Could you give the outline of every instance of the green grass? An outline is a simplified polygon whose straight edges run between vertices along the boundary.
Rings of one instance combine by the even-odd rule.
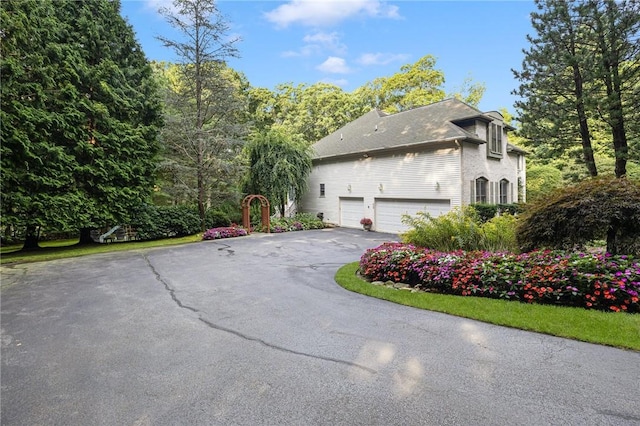
[[[2,247],[0,259],[0,264],[24,263],[53,260],[102,253],[168,246],[197,242],[202,240],[202,234],[197,234],[185,237],[148,241],[140,241],[120,242],[105,244],[77,245],[77,240],[63,240],[40,243],[41,249],[30,251],[21,251],[21,246],[10,246]]]
[[[493,324],[552,335],[592,343],[640,351],[640,315],[634,314],[593,311],[578,308],[528,304],[516,302],[475,297],[467,297],[429,293],[415,293],[372,285],[357,276],[358,261],[346,265],[339,269],[335,277],[336,282],[345,289],[365,295],[421,309],[429,310],[477,320]]]

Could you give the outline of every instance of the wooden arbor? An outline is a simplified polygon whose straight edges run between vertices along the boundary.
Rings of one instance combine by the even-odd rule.
[[[270,233],[270,206],[269,202],[265,196],[259,195],[248,195],[243,199],[242,204],[242,216],[243,226],[249,234],[251,232],[250,213],[250,205],[253,200],[257,198],[260,202],[261,206],[261,223],[263,232]]]

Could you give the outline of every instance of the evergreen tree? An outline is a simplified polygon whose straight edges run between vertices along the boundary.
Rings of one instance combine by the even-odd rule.
[[[638,37],[640,33],[640,5],[638,1],[589,0],[584,2],[553,0],[536,0],[539,12],[532,13],[532,23],[537,34],[527,37],[532,46],[526,51],[521,71],[513,71],[521,86],[514,92],[524,99],[516,104],[520,114],[521,134],[530,140],[538,152],[546,152],[549,158],[562,156],[576,145],[578,134],[582,149],[582,156],[590,175],[597,176],[594,135],[602,136],[601,127],[607,126],[611,135],[608,144],[616,160],[615,173],[618,177],[626,176],[626,161],[636,155],[627,142],[637,140],[638,135],[636,122],[638,118],[637,106],[640,99],[637,89],[640,76]],[[634,135],[630,140],[628,134]]]
[[[120,2],[101,0],[75,1],[74,0],[4,1],[1,13],[3,55],[1,64],[2,80],[2,224],[27,228],[25,248],[37,246],[36,230],[42,226],[58,230],[81,229],[81,242],[88,242],[90,228],[126,222],[132,209],[147,197],[153,185],[154,159],[157,149],[156,137],[160,108],[150,68],[131,28],[120,15]]]
[[[226,39],[229,26],[217,8],[214,0],[173,0],[174,10],[161,10],[169,23],[181,33],[183,41],[159,37],[165,46],[173,49],[180,59],[178,84],[174,85],[168,93],[167,100],[170,109],[167,115],[168,125],[163,135],[166,152],[176,159],[184,178],[183,182],[194,192],[203,229],[205,229],[205,213],[211,198],[211,188],[232,182],[238,170],[237,156],[244,131],[241,116],[244,109],[244,98],[238,95],[239,87],[234,83],[240,80],[231,76],[232,71],[226,67],[225,60],[238,54],[235,45],[236,39]]]

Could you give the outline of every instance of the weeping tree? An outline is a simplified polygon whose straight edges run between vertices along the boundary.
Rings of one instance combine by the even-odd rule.
[[[307,189],[306,182],[312,166],[311,157],[311,149],[302,137],[288,134],[283,128],[274,127],[270,130],[254,134],[245,148],[246,155],[250,165],[250,170],[246,187],[248,192],[266,196],[278,209],[281,216],[284,217],[287,198],[292,197],[297,204]]]

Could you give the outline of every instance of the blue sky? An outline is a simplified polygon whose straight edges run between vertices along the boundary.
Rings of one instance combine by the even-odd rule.
[[[529,14],[536,8],[532,1],[453,1],[303,0],[275,1],[225,0],[217,2],[218,8],[230,24],[230,36],[242,39],[236,44],[240,57],[229,60],[230,66],[246,75],[252,86],[273,89],[279,83],[312,84],[322,81],[336,84],[349,92],[378,77],[390,76],[400,71],[401,65],[413,63],[428,53],[436,57],[436,68],[443,71],[446,79],[445,90],[449,93],[460,87],[466,77],[485,84],[487,88],[479,109],[486,111],[505,107],[514,114],[513,104],[516,98],[511,93],[518,85],[511,72],[512,68],[519,69],[523,58],[522,49],[527,47],[526,34],[533,34]],[[122,0],[122,14],[134,28],[138,39],[149,60],[175,61],[174,54],[154,38],[160,34],[173,38],[179,37],[156,10],[161,6],[171,6],[171,0]]]

